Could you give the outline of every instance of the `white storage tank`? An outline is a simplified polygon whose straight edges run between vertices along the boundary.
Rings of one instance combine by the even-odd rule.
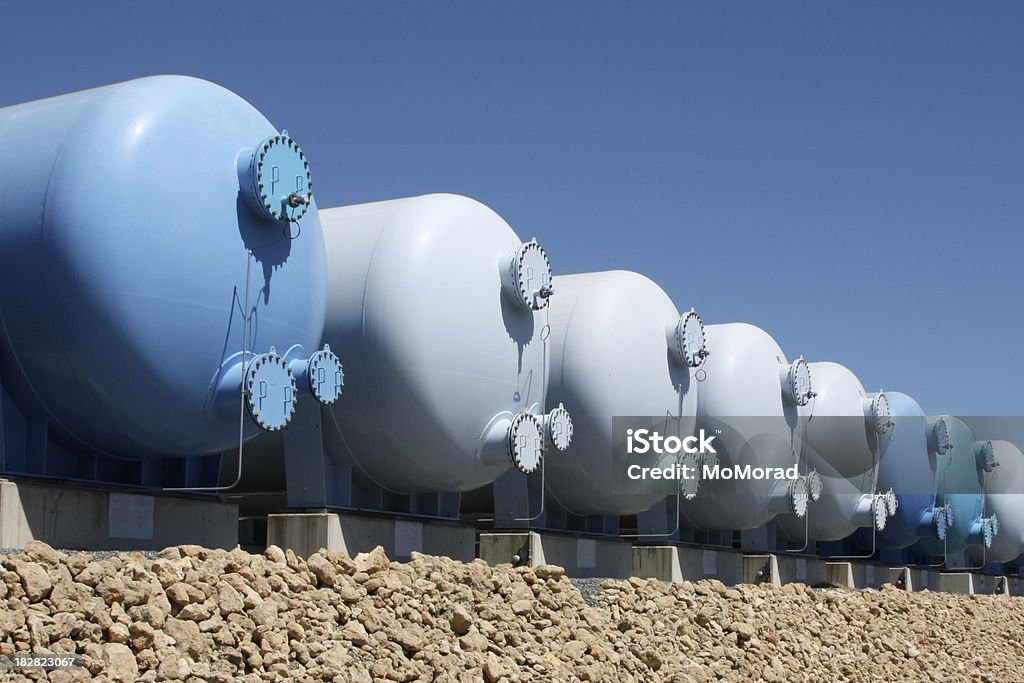
[[[572,423],[565,411],[555,411],[551,418],[541,414],[545,399],[549,299],[552,295],[550,263],[537,241],[524,242],[500,216],[477,201],[447,193],[322,210],[328,266],[328,299],[324,338],[334,350],[346,353],[345,392],[325,417],[328,451],[344,448],[345,454],[328,454],[339,460],[348,459],[378,486],[399,493],[465,491],[485,485],[513,466],[526,473],[537,471],[545,451],[566,447],[572,436]]]
[[[548,407],[563,405],[572,412],[576,436],[565,453],[553,454],[546,462],[547,492],[568,512],[577,515],[626,515],[644,511],[678,490],[680,479],[630,479],[630,465],[655,469],[672,468],[684,454],[627,454],[627,423],[647,426],[665,436],[685,437],[694,434],[696,409],[695,374],[706,354],[702,322],[694,310],[681,315],[669,297],[654,281],[632,271],[608,271],[556,277],[554,281],[557,302],[551,306],[551,360]],[[637,418],[632,421],[612,418]]]
[[[801,415],[807,416],[802,441],[807,463],[821,475],[822,493],[814,508],[814,514],[799,519],[792,515],[780,515],[777,519],[780,530],[793,542],[842,540],[861,527],[885,528],[888,518],[896,513],[896,497],[892,490],[878,491],[876,477],[881,437],[885,439],[892,426],[887,400],[883,391],[870,395],[849,368],[833,362],[810,363],[816,396],[807,405],[800,408]]]
[[[816,494],[820,484],[799,457],[800,418],[797,410],[814,397],[810,368],[802,357],[790,363],[776,341],[764,330],[744,322],[706,326],[707,346],[714,351],[703,366],[708,378],[697,390],[698,426],[715,435],[718,471],[732,470],[742,472],[744,467],[767,469],[773,475],[767,478],[710,478],[700,480],[699,495],[683,502],[680,508],[684,525],[704,530],[752,529],[763,525],[781,513],[806,515],[813,488]],[[775,475],[784,472],[785,478]]]
[[[997,563],[1012,562],[1024,553],[1024,453],[1009,441],[993,440],[991,444],[994,458],[999,467],[985,474],[985,509],[988,515],[997,520],[998,533],[992,536],[991,547],[985,549],[983,545],[971,545],[971,553],[976,562]]]

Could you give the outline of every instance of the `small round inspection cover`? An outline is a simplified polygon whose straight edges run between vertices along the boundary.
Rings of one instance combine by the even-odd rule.
[[[520,246],[517,251],[512,264],[514,284],[518,300],[522,305],[535,311],[541,310],[547,306],[552,284],[552,269],[545,251],[534,239]]]
[[[806,516],[810,497],[807,479],[803,476],[791,481],[789,489],[790,506],[792,514],[801,519]]]
[[[261,428],[271,431],[280,430],[288,424],[295,410],[296,383],[285,359],[272,348],[269,352],[256,357],[248,364],[245,380],[246,405],[249,415]]]
[[[992,472],[996,465],[994,449],[991,441],[986,441],[980,446],[979,457],[979,464],[985,472]]]
[[[541,462],[543,455],[544,434],[540,421],[534,416],[528,413],[520,413],[513,418],[509,431],[508,444],[511,460],[516,469],[525,474],[531,474],[537,470]]]
[[[824,484],[820,474],[815,470],[811,470],[807,475],[808,489],[811,501],[815,502],[819,500],[823,492]]]
[[[310,359],[306,378],[312,395],[320,404],[332,405],[341,395],[344,384],[344,373],[340,359],[331,351],[329,346],[325,345],[323,349],[316,352]]]
[[[888,517],[889,516],[883,494],[875,494],[872,501],[872,511],[874,526],[877,531],[882,531],[886,528]]]
[[[569,413],[560,402],[559,406],[554,409],[548,414],[546,419],[548,430],[548,437],[553,446],[559,451],[563,452],[567,450],[572,443],[573,433],[573,423]]]
[[[692,368],[696,368],[702,365],[707,354],[705,331],[702,320],[693,308],[688,312],[682,315],[676,325],[674,335],[673,354],[678,362]]]
[[[809,366],[805,359],[801,356],[790,365],[788,376],[787,397],[791,403],[799,406],[803,406],[807,405],[813,395],[811,373]]]
[[[312,194],[312,181],[308,162],[299,146],[285,132],[268,138],[255,149],[250,166],[250,175],[256,204],[263,215],[271,220],[283,222],[297,221],[304,216],[310,205]]]
[[[946,453],[950,446],[948,427],[944,419],[940,417],[934,424],[932,428],[932,433],[934,440],[936,454],[942,455]]]
[[[892,425],[890,407],[884,392],[880,391],[871,399],[871,417],[872,427],[876,433],[881,434],[886,433]]]

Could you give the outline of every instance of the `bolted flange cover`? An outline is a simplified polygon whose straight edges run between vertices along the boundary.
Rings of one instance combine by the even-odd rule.
[[[940,417],[936,421],[932,426],[930,443],[937,454],[942,455],[946,453],[950,447],[948,428],[944,419]]]
[[[806,477],[799,477],[790,482],[789,491],[789,497],[790,507],[792,514],[801,519],[805,517],[807,513],[810,496],[808,482]]]
[[[695,310],[691,307],[690,311],[681,316],[676,325],[672,339],[672,353],[677,362],[692,368],[696,368],[702,365],[708,353],[704,328],[702,320]]]
[[[510,457],[515,468],[525,474],[531,474],[537,470],[541,462],[543,455],[544,435],[541,423],[534,415],[527,413],[520,413],[513,418],[509,429],[508,444]]]
[[[320,403],[326,405],[332,404],[340,397],[344,384],[344,373],[340,359],[331,351],[329,345],[325,344],[323,349],[314,353],[309,361],[306,379],[312,396]]]
[[[552,283],[552,269],[545,250],[533,239],[518,248],[513,258],[511,265],[512,284],[515,289],[515,298],[518,303],[527,308],[537,311],[547,307],[549,297],[553,294]]]
[[[870,408],[870,425],[877,434],[885,434],[893,425],[890,408],[887,397],[883,391],[880,391],[872,397]]]
[[[245,379],[246,408],[250,416],[263,430],[276,431],[286,427],[295,411],[296,381],[285,360],[272,346],[269,352],[259,355],[248,364]]]
[[[292,222],[299,220],[307,212],[311,201],[312,183],[309,165],[302,150],[288,135],[287,130],[278,135],[273,136],[260,143],[252,157],[249,174],[251,179],[253,196],[256,206],[265,217],[275,221]]]
[[[947,516],[945,507],[935,508],[933,517],[936,533],[938,540],[945,540],[946,538],[948,529],[951,523]]]
[[[985,529],[984,527],[985,540],[984,540],[986,548],[990,548],[995,537],[999,532],[999,522],[997,516],[994,514],[986,519]]]
[[[806,406],[814,395],[812,388],[811,373],[809,366],[801,355],[797,360],[790,364],[787,372],[785,385],[786,399],[791,403],[798,406]]]
[[[683,499],[689,501],[693,500],[697,497],[700,486],[700,480],[696,473],[699,473],[701,460],[697,455],[684,453],[680,459],[679,464],[683,466],[693,468],[688,471],[695,473],[693,477],[679,477],[678,482],[680,493]]]
[[[823,481],[819,473],[815,470],[811,470],[806,476],[809,495],[812,502],[818,501],[823,493],[824,485]]]
[[[980,445],[977,458],[979,467],[981,467],[985,472],[990,473],[996,466],[995,454],[991,441],[986,441]]]
[[[557,407],[550,412],[545,418],[545,422],[547,429],[547,435],[549,442],[559,451],[565,452],[572,443],[573,431],[573,423],[570,415],[561,402]]]
[[[893,488],[890,487],[889,490],[882,494],[883,495],[887,513],[891,517],[895,515],[898,508],[899,502]]]
[[[877,531],[883,531],[886,527],[889,515],[887,508],[884,494],[875,494],[872,501],[872,515],[874,526]]]

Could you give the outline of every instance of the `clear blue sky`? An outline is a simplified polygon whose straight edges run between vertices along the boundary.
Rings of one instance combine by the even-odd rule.
[[[438,191],[471,195],[499,211],[525,239],[537,235],[560,273],[617,268],[636,269],[660,283],[683,310],[695,305],[708,322],[749,321],[771,332],[790,357],[838,361],[851,367],[867,387],[906,391],[932,412],[1024,415],[1024,330],[1020,268],[1024,234],[1024,4],[923,2],[837,3],[378,2],[352,3],[169,2],[31,3],[0,0],[0,104],[9,104],[155,73],[184,73],[215,81],[239,93],[299,140],[311,159],[320,207]]]

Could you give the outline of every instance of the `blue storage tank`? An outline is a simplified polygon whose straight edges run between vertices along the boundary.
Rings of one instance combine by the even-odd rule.
[[[937,460],[937,502],[946,509],[947,527],[945,538],[922,538],[913,548],[931,557],[944,558],[966,551],[969,545],[983,545],[990,548],[999,529],[998,517],[985,510],[985,474],[993,471],[997,463],[992,443],[988,441],[978,442],[963,420],[950,416],[929,419],[929,425],[941,418],[946,426],[949,442],[948,450]]]
[[[919,404],[908,395],[898,392],[886,392],[893,426],[889,437],[881,439],[881,454],[879,465],[878,488],[883,490],[891,488],[895,491],[897,499],[896,513],[876,538],[877,548],[900,549],[908,547],[922,537],[944,540],[952,515],[945,505],[939,505],[937,498],[937,463],[950,447],[946,423],[942,418],[928,420]]]
[[[295,408],[297,394],[307,390],[328,403],[340,390],[340,368],[332,353],[318,353],[325,315],[326,267],[323,242],[305,155],[293,141],[244,100],[215,84],[188,77],[159,75],[0,109],[0,130],[5,160],[0,169],[0,380],[3,390],[3,471],[103,479],[95,459],[202,456],[238,445],[243,403],[247,410],[242,436],[285,426]],[[179,480],[156,474],[150,480],[158,484]],[[247,370],[244,402],[241,395],[243,370]]]

